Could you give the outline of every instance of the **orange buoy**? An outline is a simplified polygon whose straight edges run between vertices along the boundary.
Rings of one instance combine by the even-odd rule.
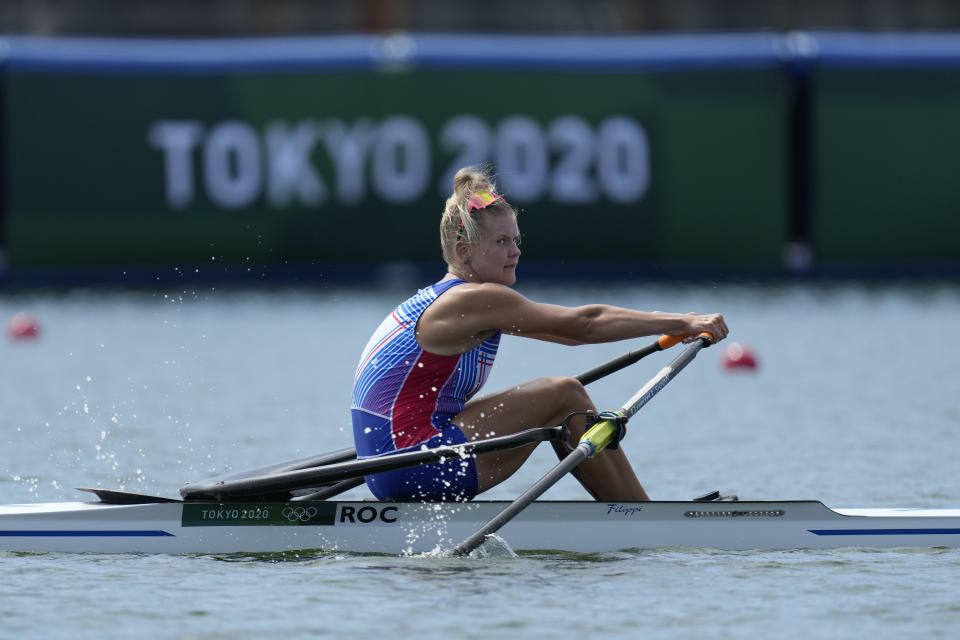
[[[748,346],[742,343],[735,342],[727,346],[724,355],[723,366],[729,370],[755,370],[758,365],[756,356],[753,350]]]
[[[17,312],[11,319],[7,327],[8,336],[13,340],[18,340],[31,338],[35,338],[39,333],[39,326],[35,318],[31,315],[25,312]]]

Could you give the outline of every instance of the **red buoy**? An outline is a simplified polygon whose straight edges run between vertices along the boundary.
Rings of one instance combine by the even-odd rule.
[[[755,370],[758,365],[756,356],[753,350],[748,346],[742,343],[735,342],[729,345],[725,350],[723,363],[725,368],[729,370],[734,370],[738,369],[745,370]]]
[[[39,326],[35,318],[26,312],[17,312],[11,319],[7,327],[8,336],[13,340],[18,340],[38,337],[39,331]]]

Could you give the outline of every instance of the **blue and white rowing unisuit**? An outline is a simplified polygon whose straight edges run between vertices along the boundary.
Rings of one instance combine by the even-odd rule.
[[[351,409],[355,444],[359,458],[379,456],[420,448],[463,443],[466,439],[463,433],[451,420],[464,409],[466,402],[479,391],[487,379],[498,349],[501,333],[497,332],[478,346],[463,354],[446,356],[425,351],[416,340],[417,322],[427,307],[446,291],[466,281],[451,278],[426,287],[398,306],[379,326],[365,348],[356,372]],[[465,500],[473,498],[478,490],[474,459],[456,460],[368,476],[365,481],[376,497],[382,500]]]

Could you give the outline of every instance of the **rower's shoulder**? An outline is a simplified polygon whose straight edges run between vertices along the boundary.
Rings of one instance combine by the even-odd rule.
[[[451,287],[430,304],[421,316],[420,329],[427,329],[431,323],[466,317],[471,320],[465,325],[472,334],[481,331],[497,329],[504,318],[504,314],[524,307],[527,300],[520,294],[505,285],[493,283],[478,283],[467,282]],[[479,327],[472,326],[476,323],[481,323]]]
[[[449,289],[438,298],[438,303],[442,301],[448,304],[468,303],[473,304],[480,303],[515,302],[526,298],[510,287],[499,283],[483,283],[465,282]]]

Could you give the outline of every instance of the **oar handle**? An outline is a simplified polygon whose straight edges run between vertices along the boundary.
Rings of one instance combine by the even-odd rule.
[[[659,346],[659,350],[665,350],[681,342],[685,341],[694,336],[694,334],[668,335],[661,335],[656,344]],[[708,346],[714,342],[714,336],[708,332],[702,332],[696,336],[696,338],[707,342],[703,346]]]
[[[658,338],[657,343],[661,350],[664,350],[676,345],[683,341],[688,335],[663,335]]]

